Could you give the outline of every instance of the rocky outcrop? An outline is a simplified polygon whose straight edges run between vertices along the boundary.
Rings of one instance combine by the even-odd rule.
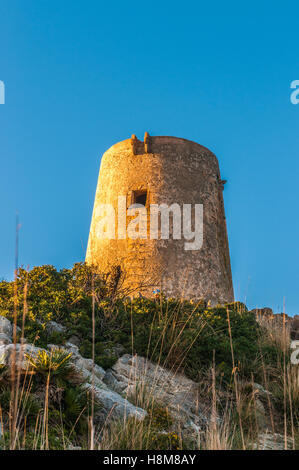
[[[11,344],[13,340],[13,326],[10,321],[6,318],[2,316],[0,316],[0,346]],[[22,329],[17,326],[16,327],[16,334],[19,335],[21,334],[21,330]],[[27,341],[23,337],[23,342]]]
[[[90,393],[94,392],[95,401],[99,403],[103,408],[97,413],[96,420],[99,419],[100,421],[102,417],[115,418],[134,418],[138,420],[143,420],[147,416],[147,412],[143,409],[135,406],[126,399],[121,396],[117,393],[111,390],[104,384],[94,386],[93,390],[91,383],[86,383],[84,386],[86,390],[90,391]]]
[[[11,322],[6,318],[2,316],[0,316],[0,347],[4,345],[8,345],[12,342],[12,338],[13,330]]]
[[[262,316],[273,316],[274,314],[273,310],[271,308],[267,307],[265,307],[258,309],[258,308],[251,310],[251,313],[254,313],[257,317]]]
[[[69,341],[62,346],[48,344],[46,349],[37,347],[27,343],[21,344],[12,344],[12,324],[5,318],[0,316],[0,362],[9,369],[13,366],[23,374],[30,370],[29,356],[36,356],[42,351],[47,351],[48,355],[55,349],[59,348],[71,354],[70,363],[71,372],[66,379],[73,385],[81,384],[84,389],[93,395],[95,401],[99,406],[95,414],[95,423],[99,428],[111,419],[119,419],[132,418],[142,421],[148,416],[147,410],[154,404],[166,408],[172,418],[170,426],[167,430],[173,432],[179,430],[183,438],[187,438],[197,445],[201,438],[202,434],[212,421],[209,406],[205,406],[199,394],[199,384],[174,370],[169,370],[142,357],[125,354],[118,358],[112,368],[106,371],[98,365],[93,363],[92,359],[81,357],[78,346]],[[292,448],[292,443],[290,439],[285,443],[284,436],[272,433],[268,409],[268,399],[272,400],[271,393],[257,383],[253,383],[253,393],[255,397],[255,413],[260,433],[255,441],[249,445],[256,449],[277,449]],[[117,347],[113,354],[122,354],[122,349]],[[217,416],[212,417],[221,424],[221,419]],[[162,434],[167,431],[161,430]]]
[[[294,340],[299,340],[299,315],[297,315],[293,317],[291,324],[291,339]]]
[[[25,373],[29,370],[30,366],[29,361],[27,356],[36,357],[39,351],[43,351],[46,349],[36,347],[31,344],[22,344],[19,343],[15,344],[9,344],[2,347],[2,355],[0,352],[0,362],[6,365],[10,370],[14,363],[16,370],[20,371],[21,373]]]
[[[265,431],[272,429],[272,425],[269,413],[268,412],[268,399],[272,397],[272,393],[268,391],[261,385],[257,383],[253,383],[253,394],[255,398],[255,418],[259,429]]]
[[[123,418],[125,416],[143,420],[148,413],[142,407],[150,404],[150,400],[167,407],[175,422],[180,424],[182,430],[187,430],[197,436],[207,421],[207,412],[199,405],[198,384],[187,378],[183,375],[166,369],[151,362],[141,357],[126,355],[119,357],[123,351],[123,347],[117,345],[106,352],[119,358],[111,370],[106,371],[90,359],[80,356],[78,345],[68,342],[61,347],[54,344],[48,344],[47,349],[39,348],[29,344],[12,344],[12,326],[10,320],[0,316],[0,361],[10,368],[14,362],[17,370],[24,374],[29,370],[30,366],[27,356],[37,356],[40,351],[46,351],[50,353],[55,349],[59,348],[71,353],[71,367],[73,371],[69,378],[70,383],[83,384],[86,390],[93,391],[95,399],[100,406],[99,419],[109,417]],[[46,330],[49,336],[55,333],[65,332],[64,326],[52,321],[46,325]],[[136,407],[134,395],[140,387],[147,395],[148,402]]]
[[[28,372],[31,367],[27,356],[36,357],[40,351],[46,351],[50,354],[55,349],[62,349],[71,354],[71,358],[70,367],[73,373],[69,377],[69,382],[76,384],[81,383],[86,390],[93,391],[95,400],[99,405],[100,410],[97,415],[99,419],[105,417],[115,418],[134,417],[139,420],[145,419],[147,412],[131,403],[125,398],[115,391],[110,389],[103,381],[106,374],[105,370],[98,365],[93,363],[92,359],[85,358],[80,355],[78,347],[70,342],[66,343],[63,347],[52,344],[47,345],[47,349],[35,347],[31,344],[12,344],[12,327],[11,322],[5,318],[0,316],[0,346],[0,364],[4,364],[10,370],[14,364],[15,369],[23,374]],[[60,328],[56,328],[57,323],[55,326],[56,331],[61,330]]]
[[[46,325],[45,329],[48,336],[50,336],[56,333],[57,334],[62,334],[66,332],[66,328],[62,325],[54,321],[49,321]]]
[[[283,326],[283,322],[285,322],[285,325],[289,328],[291,340],[299,340],[299,315],[296,315],[293,317],[283,313],[274,313],[272,309],[267,307],[263,307],[265,308],[254,309],[250,311],[256,315],[257,321],[265,317],[270,321],[272,321]]]
[[[6,317],[0,316],[0,364],[5,364],[9,368],[11,368],[14,362],[16,369],[22,372],[26,372],[29,368],[29,362],[25,355],[36,356],[43,348],[38,348],[30,344],[19,344],[21,343],[14,344],[12,339],[13,333],[13,327],[11,323]],[[17,332],[18,334],[20,329],[17,327]]]
[[[288,450],[293,448],[293,442],[291,438],[287,437],[287,440],[282,434],[266,432],[258,434],[258,442],[253,444],[253,450]]]
[[[181,428],[197,433],[207,424],[207,412],[199,403],[199,395],[198,384],[179,373],[165,369],[165,368],[155,364],[150,361],[138,356],[133,356],[126,354],[121,357],[112,368],[106,374],[103,381],[111,388],[117,392],[122,394],[129,399],[139,394],[146,395],[146,399],[149,404],[151,399],[167,407],[169,411],[176,423],[180,423]]]
[[[199,404],[198,385],[183,375],[166,369],[138,356],[123,355],[117,361],[113,368],[106,371],[90,359],[82,357],[77,346],[68,342],[61,347],[54,344],[48,344],[46,349],[36,347],[30,344],[13,344],[11,339],[12,331],[11,323],[6,319],[0,316],[0,334],[3,335],[0,359],[9,369],[14,363],[17,370],[24,374],[31,368],[27,356],[37,356],[40,351],[46,351],[50,354],[55,348],[63,349],[71,354],[71,361],[70,366],[73,372],[68,379],[71,383],[80,384],[87,390],[94,394],[95,401],[101,406],[96,418],[104,420],[108,417],[114,418],[134,417],[139,420],[145,419],[147,413],[144,408],[153,401],[167,407],[174,421],[182,430],[197,436],[207,421],[207,414]],[[136,407],[136,394],[140,389],[147,394],[147,402]],[[55,324],[55,332],[61,331],[59,324]]]
[[[7,335],[4,333],[0,333],[0,347],[4,345],[7,345],[12,343],[12,341],[11,337]]]

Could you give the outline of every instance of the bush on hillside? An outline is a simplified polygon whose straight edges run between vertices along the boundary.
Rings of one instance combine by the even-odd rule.
[[[231,377],[233,365],[249,377],[253,369],[254,359],[260,354],[258,343],[259,326],[253,314],[247,311],[247,307],[239,302],[211,308],[204,308],[201,302],[197,305],[189,301],[178,301],[174,299],[166,299],[162,296],[155,300],[143,298],[128,299],[115,296],[109,289],[109,282],[83,263],[76,263],[72,269],[65,269],[58,271],[52,266],[35,267],[31,271],[19,270],[16,283],[4,281],[0,282],[0,314],[12,319],[15,308],[17,312],[17,323],[21,328],[24,311],[26,315],[24,334],[28,341],[42,347],[51,342],[62,343],[74,334],[80,339],[80,353],[86,357],[91,357],[92,347],[92,298],[94,294],[95,334],[95,344],[96,362],[106,368],[111,366],[116,359],[113,354],[107,355],[107,350],[117,344],[123,345],[126,353],[136,353],[168,367],[182,370],[191,378],[196,380],[200,368],[210,366],[213,361],[227,379]],[[54,334],[55,338],[47,336],[46,325],[51,319],[65,325],[67,333]],[[274,351],[268,351],[269,357]]]

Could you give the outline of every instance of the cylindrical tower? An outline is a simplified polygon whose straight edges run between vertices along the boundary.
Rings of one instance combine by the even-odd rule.
[[[155,289],[160,289],[169,297],[210,300],[213,304],[233,301],[234,299],[226,224],[222,192],[224,183],[221,179],[217,157],[206,148],[196,143],[181,138],[162,136],[151,137],[146,133],[143,143],[134,136],[130,139],[117,143],[104,153],[101,163],[86,257],[86,263],[95,265],[101,272],[111,272],[116,266],[124,277],[124,285],[134,295],[142,294],[150,297]],[[150,235],[150,212],[153,204],[170,206],[176,203],[182,208],[185,203],[192,206],[192,226],[194,230],[195,204],[203,204],[203,242],[200,249],[186,249],[182,220],[182,238],[172,239],[174,215],[170,219],[170,239],[161,239],[161,220],[159,227],[159,237],[153,239]],[[133,204],[145,205],[148,216],[146,238],[130,239],[124,231],[133,216],[119,214],[120,208],[124,209],[124,200],[127,208]],[[115,213],[114,225],[116,238],[99,236],[99,225],[103,219],[102,204],[111,204]],[[122,225],[119,236],[118,229]]]

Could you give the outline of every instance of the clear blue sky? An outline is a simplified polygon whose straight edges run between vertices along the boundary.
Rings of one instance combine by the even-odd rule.
[[[298,181],[299,167],[299,107],[290,103],[290,82],[299,78],[299,3],[250,1],[246,7],[242,2],[163,1],[135,2],[0,0],[0,79],[6,83],[6,105],[0,105],[0,154],[1,162],[0,209],[0,277],[11,279],[14,266],[15,212],[19,210],[22,227],[20,233],[20,264],[28,265],[52,264],[60,268],[84,259],[101,154],[114,143],[135,134],[141,139],[146,131],[153,135],[172,135],[194,140],[211,149],[218,156],[223,178],[228,180],[224,193],[236,298],[246,302],[250,308],[268,306],[282,312],[284,297],[287,313],[299,313],[298,283],[299,259]]]

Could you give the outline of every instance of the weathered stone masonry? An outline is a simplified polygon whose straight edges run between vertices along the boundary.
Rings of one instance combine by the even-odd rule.
[[[87,263],[95,265],[103,272],[109,272],[114,266],[120,266],[125,276],[125,285],[130,287],[134,294],[152,295],[153,288],[159,288],[169,296],[210,300],[212,303],[232,301],[234,297],[222,191],[224,183],[221,179],[217,157],[206,148],[196,143],[181,138],[162,136],[151,137],[147,132],[143,142],[138,140],[136,136],[116,144],[103,154],[95,199],[86,258]],[[145,201],[146,207],[150,204],[203,204],[204,223],[203,228],[203,247],[199,250],[184,251],[184,239],[174,240],[132,239],[99,239],[96,235],[96,228],[98,220],[97,211],[99,204],[111,203],[117,212],[118,196],[127,196],[127,207],[134,202]]]

